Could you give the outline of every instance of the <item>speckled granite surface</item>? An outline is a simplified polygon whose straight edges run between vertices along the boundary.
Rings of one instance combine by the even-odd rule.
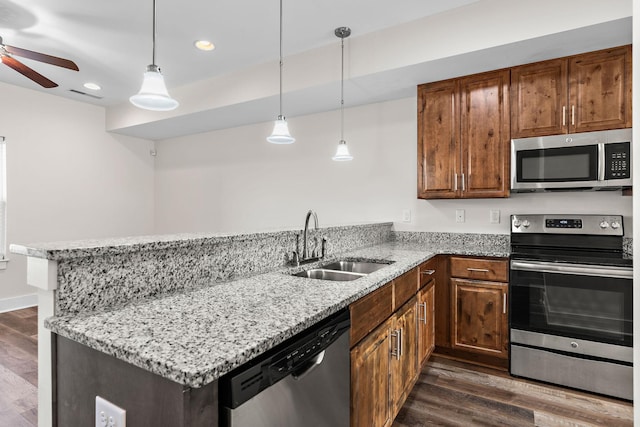
[[[365,277],[349,282],[334,282],[296,277],[289,274],[303,268],[286,269],[204,287],[194,290],[133,303],[121,308],[96,313],[59,316],[46,320],[46,326],[56,333],[182,384],[194,387],[203,386],[365,295],[438,253],[470,254],[482,256],[507,256],[509,252],[486,245],[470,245],[428,244],[417,242],[389,242],[343,253],[341,257],[395,261],[394,263]]]
[[[626,257],[630,259],[633,258],[633,238],[624,237],[623,240],[623,253]]]
[[[158,295],[197,288],[221,281],[228,281],[238,277],[245,277],[280,268],[289,261],[294,250],[301,252],[302,246],[301,230],[237,235],[187,234],[164,236],[146,236],[129,238],[22,245],[11,245],[11,252],[41,258],[56,260],[58,264],[58,289],[56,295],[56,314],[60,315],[87,312],[118,306]],[[319,245],[322,237],[327,238],[326,253],[329,256],[359,247],[382,243],[391,239],[392,223],[371,224],[323,228],[309,233],[310,249],[315,242]]]
[[[510,249],[510,236],[506,234],[484,234],[462,233],[428,232],[401,232],[397,231],[393,233],[394,241],[400,242],[422,244],[440,248],[445,247],[455,251],[458,254],[467,254],[472,255],[477,254],[477,250],[483,250],[487,256],[508,256]]]

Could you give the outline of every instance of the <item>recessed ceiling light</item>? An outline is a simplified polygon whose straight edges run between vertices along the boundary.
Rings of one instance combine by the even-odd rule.
[[[211,42],[207,40],[199,40],[194,43],[195,47],[199,49],[200,50],[206,51],[210,51],[215,49],[215,45]]]
[[[88,89],[93,90],[101,90],[101,86],[95,83],[89,82],[88,82],[83,85],[83,86]]]

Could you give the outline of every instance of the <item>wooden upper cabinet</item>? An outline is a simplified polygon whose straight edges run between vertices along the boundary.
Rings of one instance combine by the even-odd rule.
[[[501,70],[462,78],[460,83],[461,95],[461,114],[462,168],[461,175],[462,197],[469,198],[509,197],[509,155],[510,139],[509,116],[509,84],[510,74],[509,70]]]
[[[529,137],[567,133],[567,94],[568,68],[567,59],[560,59],[536,63],[512,68],[511,73],[511,138]]]
[[[491,72],[418,86],[418,198],[432,199],[441,198],[475,198],[508,197],[509,193],[509,78],[509,69]]]
[[[572,57],[569,64],[569,97],[571,108],[571,125],[570,132],[581,132],[631,127],[631,45]]]
[[[595,52],[514,67],[511,71],[511,138],[518,138],[613,129],[631,127],[631,46],[624,46]]]
[[[456,198],[458,194],[455,180],[460,168],[459,108],[458,85],[456,80],[448,80],[441,82],[426,84],[418,86],[418,198]]]

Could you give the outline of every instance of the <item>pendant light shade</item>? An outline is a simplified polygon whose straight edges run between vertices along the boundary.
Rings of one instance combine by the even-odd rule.
[[[336,153],[332,158],[332,160],[337,161],[349,161],[353,160],[353,156],[350,155],[346,142],[347,141],[341,140],[338,145]]]
[[[129,98],[130,102],[137,107],[144,109],[156,111],[169,111],[178,107],[179,103],[169,95],[162,75],[160,69],[155,63],[156,41],[156,0],[153,0],[153,32],[152,37],[153,41],[152,64],[148,65],[146,71],[143,76],[142,86],[139,92]]]
[[[280,36],[279,34],[280,46],[279,73],[279,114],[275,122],[272,134],[266,138],[268,142],[275,144],[291,144],[295,142],[295,138],[292,137],[289,131],[287,122],[282,112],[282,86],[283,56],[282,52],[283,36],[283,13],[282,0],[280,0]]]
[[[349,161],[353,160],[353,156],[349,152],[346,141],[344,139],[344,39],[352,33],[349,27],[340,27],[335,29],[335,35],[341,39],[341,100],[340,104],[341,124],[340,140],[335,154],[331,159],[335,161]]]
[[[144,73],[142,86],[140,90],[137,94],[130,97],[130,102],[137,107],[144,109],[156,111],[169,111],[175,109],[180,103],[169,96],[164,80],[159,68],[156,65],[152,64],[147,67],[147,71]]]
[[[293,138],[290,134],[286,120],[284,116],[279,115],[275,122],[273,131],[271,135],[267,137],[267,141],[274,144],[290,144],[295,142],[295,138]]]

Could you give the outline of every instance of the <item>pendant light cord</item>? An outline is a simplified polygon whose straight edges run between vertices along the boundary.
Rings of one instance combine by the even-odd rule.
[[[152,29],[153,27],[152,46],[152,64],[155,65],[156,51],[156,0],[153,0],[153,24]]]
[[[279,39],[280,37],[279,46],[279,74],[280,72],[279,81],[280,86],[279,99],[280,107],[279,114],[282,118],[282,110],[283,112],[282,103],[283,81],[283,48],[282,50],[283,42],[283,8],[282,4],[283,0],[280,0],[280,18]]]
[[[344,141],[344,37],[341,40],[341,138],[340,142]]]

